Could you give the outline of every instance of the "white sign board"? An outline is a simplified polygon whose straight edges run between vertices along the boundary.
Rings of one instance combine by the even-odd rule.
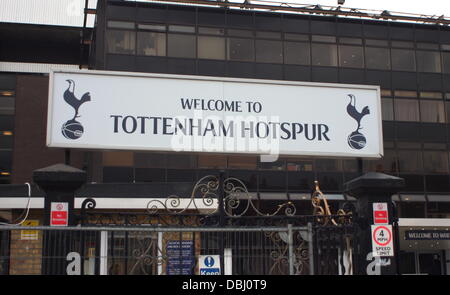
[[[315,83],[189,76],[92,71],[54,72],[50,74],[47,145],[51,147],[101,149],[227,153],[270,155],[304,155],[379,158],[383,155],[380,97],[380,91],[378,86]]]
[[[220,261],[220,255],[199,255],[199,271],[200,275],[219,275],[221,274]]]
[[[371,225],[372,247],[373,257],[389,257],[394,256],[393,239],[392,225]]]

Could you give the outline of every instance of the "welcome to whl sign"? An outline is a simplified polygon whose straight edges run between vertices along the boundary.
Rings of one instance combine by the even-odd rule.
[[[71,72],[52,72],[50,76],[48,114],[47,145],[51,147],[101,149],[144,150],[252,154],[330,156],[378,158],[383,155],[380,94],[379,86],[333,84],[191,76],[147,74],[80,70]]]

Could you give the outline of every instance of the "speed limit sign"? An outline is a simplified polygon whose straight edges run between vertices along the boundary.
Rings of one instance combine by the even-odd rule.
[[[394,256],[393,242],[392,225],[371,225],[372,246],[373,256],[376,257],[385,257]]]

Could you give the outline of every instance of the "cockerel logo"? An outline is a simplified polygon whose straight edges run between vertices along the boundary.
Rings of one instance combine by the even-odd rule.
[[[351,133],[348,137],[348,143],[351,148],[356,149],[361,149],[365,147],[367,141],[365,137],[359,130],[362,129],[361,124],[361,119],[365,116],[371,113],[368,106],[363,107],[362,112],[357,111],[356,106],[356,98],[353,94],[349,94],[350,101],[347,107],[347,113],[357,122],[357,126],[356,130]]]
[[[81,99],[77,99],[75,95],[75,81],[68,79],[70,80],[65,80],[69,83],[69,87],[66,90],[63,95],[64,100],[68,104],[75,110],[74,117],[63,124],[62,129],[62,133],[65,138],[74,140],[80,138],[84,131],[84,129],[80,122],[75,119],[81,116],[77,113],[79,113],[79,109],[82,104],[91,100],[90,93],[88,92],[82,95]]]

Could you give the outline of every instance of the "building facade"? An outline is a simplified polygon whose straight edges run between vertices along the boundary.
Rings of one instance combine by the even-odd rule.
[[[450,140],[450,29],[447,25],[324,16],[310,14],[270,12],[254,9],[237,9],[196,5],[165,4],[110,0],[97,2],[96,21],[93,29],[23,24],[0,23],[0,33],[7,42],[0,45],[0,132],[0,154],[1,182],[5,184],[21,184],[32,181],[32,171],[52,164],[64,162],[88,172],[88,183],[162,183],[195,182],[203,176],[223,171],[226,176],[240,179],[257,199],[259,208],[272,208],[280,200],[295,200],[306,215],[312,211],[309,195],[314,188],[314,180],[319,181],[321,190],[328,195],[332,206],[337,209],[345,201],[355,200],[343,193],[343,184],[366,172],[380,172],[404,178],[406,186],[395,198],[400,219],[441,218],[438,228],[444,228],[450,216],[450,185],[449,162]],[[275,162],[261,162],[259,156],[64,149],[49,148],[45,146],[48,87],[48,69],[35,69],[52,63],[54,68],[76,68],[80,65],[97,70],[297,81],[370,85],[380,85],[383,123],[384,157],[379,160],[343,158],[281,157]],[[403,241],[401,255],[413,263],[403,265],[403,273],[421,272],[419,262],[433,268],[432,272],[442,274],[448,271],[449,246],[443,242],[439,246],[431,243],[420,245]],[[5,216],[14,215],[18,209],[4,204]],[[84,31],[87,47],[80,48],[79,33]],[[316,109],[317,117],[321,117],[321,109]],[[409,227],[421,226],[410,221]],[[40,210],[36,209],[32,212],[40,216]],[[435,228],[429,224],[423,228]]]

